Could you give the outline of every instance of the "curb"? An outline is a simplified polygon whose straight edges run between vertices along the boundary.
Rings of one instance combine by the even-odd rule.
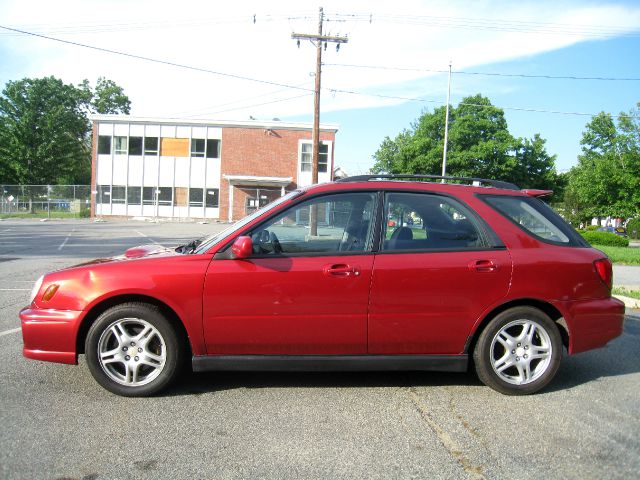
[[[640,309],[640,300],[620,295],[612,295],[616,298],[620,300],[624,303],[626,308]]]

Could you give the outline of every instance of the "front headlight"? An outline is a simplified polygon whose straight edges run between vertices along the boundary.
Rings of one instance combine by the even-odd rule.
[[[41,275],[35,283],[30,296],[30,300],[29,303],[31,304],[34,300],[42,285],[44,277],[44,275]]]

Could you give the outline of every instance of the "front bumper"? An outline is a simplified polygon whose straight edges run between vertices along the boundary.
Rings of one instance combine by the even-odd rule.
[[[624,303],[614,297],[604,299],[575,301],[571,302],[563,302],[561,307],[569,332],[569,353],[573,354],[601,347],[622,334],[624,321],[625,309]]]
[[[58,363],[77,364],[77,358],[76,339],[83,312],[79,311],[45,310],[27,307],[20,311],[19,315],[21,320],[23,340],[23,355],[27,358]]]

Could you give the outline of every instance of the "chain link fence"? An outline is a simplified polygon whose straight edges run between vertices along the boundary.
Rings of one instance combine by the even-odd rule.
[[[0,185],[0,216],[32,216],[65,217],[90,217],[91,187],[87,185]]]

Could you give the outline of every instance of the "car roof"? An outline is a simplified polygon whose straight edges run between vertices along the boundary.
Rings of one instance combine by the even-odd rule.
[[[522,189],[512,183],[496,180],[467,177],[457,177],[422,175],[361,175],[341,179],[334,182],[305,187],[300,189],[306,193],[319,193],[325,191],[336,191],[369,189],[430,191],[444,193],[460,193],[464,191],[468,193],[494,194],[503,195],[539,197],[552,194],[552,190]]]

